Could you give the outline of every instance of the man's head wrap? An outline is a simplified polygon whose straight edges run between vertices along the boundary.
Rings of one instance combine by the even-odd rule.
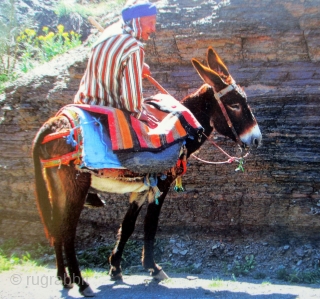
[[[125,7],[122,11],[122,17],[124,22],[130,21],[131,20],[135,18],[139,18],[142,17],[155,15],[157,14],[157,10],[155,5],[149,2],[145,2],[145,3],[136,4],[131,6]]]

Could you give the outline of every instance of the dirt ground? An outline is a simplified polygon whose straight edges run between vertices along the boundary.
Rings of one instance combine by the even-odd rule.
[[[207,275],[188,275],[187,273],[173,274],[168,273],[171,278],[161,282],[154,281],[146,274],[136,275],[125,275],[122,282],[112,282],[107,275],[99,275],[99,273],[86,278],[95,293],[95,298],[182,298],[190,298],[249,299],[257,298],[260,299],[303,299],[320,298],[320,285],[295,285],[273,280],[267,282],[260,280],[253,280],[249,278],[236,280],[220,279],[214,279]],[[35,299],[74,298],[81,298],[77,286],[69,290],[63,289],[55,277],[55,269],[43,269],[43,270],[28,272],[20,270],[12,270],[0,273],[1,286],[0,293],[0,299],[6,299],[26,298]]]
[[[143,269],[140,262],[142,242],[138,240],[130,241],[124,254],[122,265],[124,274],[123,281],[117,282],[111,281],[108,275],[108,265],[107,261],[112,245],[103,242],[91,248],[78,249],[78,256],[82,269],[94,269],[87,272],[83,270],[83,276],[93,289],[96,298],[194,298],[245,299],[249,298],[268,299],[297,299],[320,298],[320,277],[319,266],[320,252],[318,244],[295,241],[291,241],[286,244],[275,244],[266,240],[254,241],[247,239],[243,242],[237,242],[217,240],[191,240],[186,236],[174,235],[167,239],[158,239],[156,243],[155,258],[171,278],[161,282],[155,281]],[[16,267],[12,270],[0,273],[0,299],[30,298],[35,299],[72,298],[82,298],[76,286],[69,290],[62,288],[55,275],[54,256],[52,252],[44,255],[44,261],[50,265],[42,268],[28,269]]]
[[[231,240],[223,239],[217,239],[203,240],[199,238],[193,240],[186,235],[175,235],[168,238],[157,238],[154,251],[155,261],[161,265],[166,272],[210,275],[215,278],[220,277],[238,278],[247,277],[251,279],[276,279],[296,283],[320,283],[320,248],[318,242],[309,242],[298,239],[293,239],[287,242],[274,242],[270,238],[258,239],[249,238]],[[78,257],[83,266],[88,268],[97,267],[108,269],[108,258],[114,245],[111,241],[107,247],[103,241],[100,245],[96,244],[91,248],[78,251]],[[136,239],[127,243],[123,256],[122,267],[125,274],[131,274],[143,271],[141,264],[141,251],[144,241]]]

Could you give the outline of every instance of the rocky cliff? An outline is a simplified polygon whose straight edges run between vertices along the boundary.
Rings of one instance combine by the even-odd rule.
[[[159,234],[166,235],[174,233],[188,234],[192,237],[221,238],[248,235],[285,241],[292,237],[302,237],[312,240],[319,240],[320,219],[319,132],[320,119],[318,110],[320,90],[320,0],[300,0],[242,0],[200,1],[165,0],[156,1],[159,11],[156,37],[146,45],[147,61],[151,66],[153,75],[176,98],[181,99],[201,86],[202,82],[190,64],[192,56],[204,61],[207,47],[213,46],[225,61],[236,81],[245,88],[249,102],[258,120],[263,136],[263,145],[248,157],[244,166],[245,173],[235,172],[236,165],[215,165],[204,164],[191,158],[187,175],[183,179],[186,189],[186,193],[178,194],[173,191],[169,194],[163,208],[160,221]],[[30,149],[32,141],[39,127],[63,105],[71,103],[86,65],[89,49],[85,47],[80,47],[35,70],[8,88],[1,99],[0,148],[0,169],[2,196],[0,200],[0,231],[3,238],[16,237],[24,239],[35,239],[43,236],[34,201],[33,173]],[[84,240],[89,235],[97,239],[115,234],[127,207],[127,196],[105,195],[108,207],[97,211],[84,209],[80,222],[79,238]],[[206,144],[199,154],[203,159],[220,161],[225,159],[212,145]],[[232,142],[216,136],[220,144],[229,152],[236,154]],[[157,91],[146,81],[146,94],[152,94]],[[137,226],[138,234],[142,233],[141,219]]]

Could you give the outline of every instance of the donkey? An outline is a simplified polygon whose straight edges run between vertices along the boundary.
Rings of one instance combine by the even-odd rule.
[[[71,129],[71,123],[63,115],[49,119],[41,128],[33,141],[33,157],[35,172],[36,196],[37,204],[47,237],[55,249],[57,269],[57,275],[64,287],[72,287],[73,283],[77,284],[82,295],[90,297],[94,295],[88,283],[83,279],[78,264],[74,244],[78,220],[90,187],[94,187],[97,191],[123,193],[131,192],[130,199],[130,205],[119,230],[116,245],[109,259],[110,265],[110,274],[112,279],[122,279],[122,272],[120,264],[125,244],[133,232],[138,214],[148,195],[143,183],[115,178],[102,178],[86,172],[79,171],[73,160],[69,165],[62,165],[58,167],[44,168],[41,163],[41,159],[50,159],[70,152],[74,149],[63,138],[55,139],[45,143],[43,141],[47,135]],[[181,103],[190,110],[205,130],[198,140],[187,139],[185,146],[187,150],[187,158],[194,152],[199,149],[214,129],[219,133],[228,137],[243,147],[259,147],[262,137],[258,124],[248,104],[244,91],[236,85],[227,68],[216,52],[209,46],[207,54],[207,66],[192,58],[192,64],[205,83],[194,93],[183,99]],[[154,242],[161,208],[172,182],[180,175],[173,171],[163,180],[158,180],[157,185],[162,195],[155,201],[149,201],[144,223],[144,243],[142,257],[142,264],[147,271],[148,269],[154,278],[163,279],[168,278],[160,266],[155,263],[153,256]],[[69,276],[66,271],[63,255],[64,250]]]

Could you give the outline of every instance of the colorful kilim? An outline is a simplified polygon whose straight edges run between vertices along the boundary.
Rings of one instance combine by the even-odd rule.
[[[49,142],[55,139],[64,138],[67,143],[74,146],[74,151],[60,157],[46,160],[42,160],[43,167],[54,167],[62,165],[68,165],[70,161],[75,160],[80,167],[84,167],[92,169],[123,169],[129,167],[133,167],[132,163],[140,163],[141,156],[133,161],[131,157],[124,156],[126,167],[120,162],[119,157],[120,153],[137,153],[158,152],[162,154],[164,150],[173,149],[172,145],[181,143],[188,136],[190,137],[197,136],[200,126],[196,119],[186,110],[167,112],[155,129],[150,129],[146,124],[131,116],[130,114],[115,108],[90,105],[78,105],[74,104],[63,107],[56,116],[64,116],[68,118],[71,124],[72,130],[50,134],[44,138],[43,143]],[[170,105],[163,104],[162,110]],[[175,156],[176,152],[168,153]],[[168,158],[168,161],[171,166],[171,160]],[[156,160],[152,163],[157,163]]]
[[[126,112],[112,107],[108,107],[93,105],[68,105],[61,109],[58,114],[64,114],[69,110],[73,111],[73,107],[82,109],[91,113],[96,114],[96,119],[98,119],[101,126],[102,124],[109,134],[111,141],[112,149],[114,152],[119,151],[156,151],[161,150],[179,141],[184,139],[189,135],[191,130],[196,136],[196,133],[199,129],[198,123],[192,121],[191,117],[184,112],[180,114],[176,113],[168,113],[168,114],[155,129],[151,129],[144,123],[140,121]]]

